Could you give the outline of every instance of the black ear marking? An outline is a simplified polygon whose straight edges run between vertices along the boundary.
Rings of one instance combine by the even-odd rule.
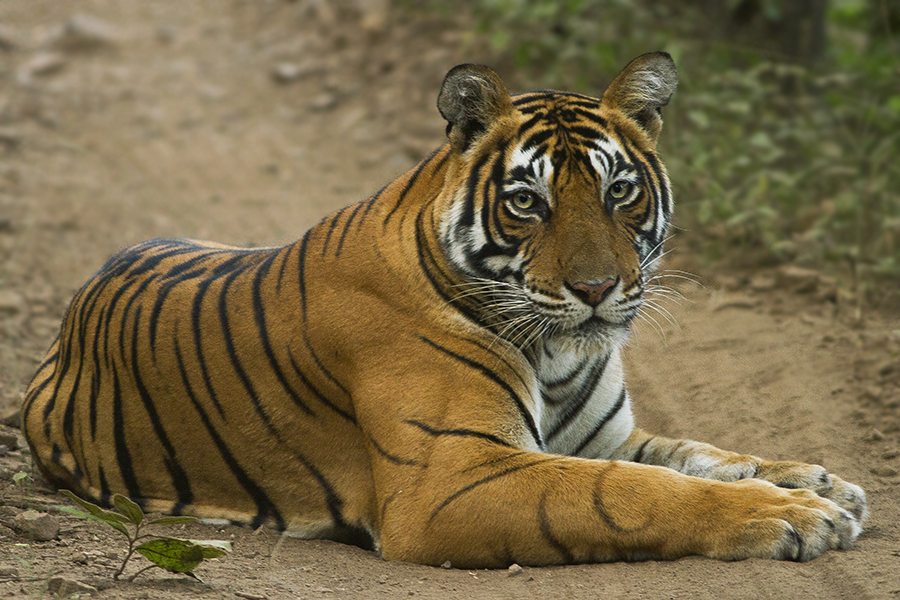
[[[509,92],[498,75],[491,69],[482,65],[464,64],[455,67],[449,71],[443,82],[437,103],[438,108],[443,117],[448,121],[447,134],[453,147],[463,153],[496,119],[513,110]]]
[[[605,106],[618,109],[639,124],[647,133],[653,144],[657,140],[662,128],[662,107],[667,105],[677,86],[678,76],[674,61],[667,52],[654,52],[639,56],[629,63],[614,80],[603,95],[602,102]]]

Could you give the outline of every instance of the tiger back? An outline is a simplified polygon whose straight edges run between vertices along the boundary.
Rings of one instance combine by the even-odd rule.
[[[683,556],[809,558],[830,548],[845,547],[856,537],[867,510],[863,491],[813,465],[768,461],[696,443],[653,436],[635,428],[620,354],[661,253],[673,205],[668,176],[656,152],[662,109],[675,89],[677,73],[669,55],[653,52],[630,63],[599,99],[545,90],[511,97],[499,77],[488,68],[463,64],[447,73],[437,104],[448,125],[448,143],[367,200],[330,214],[295,243],[283,247],[250,250],[188,240],[152,240],[117,253],[75,296],[64,317],[61,331],[26,392],[22,424],[36,463],[52,483],[101,502],[123,493],[149,510],[277,527],[301,536],[362,540],[389,559],[477,567]]]

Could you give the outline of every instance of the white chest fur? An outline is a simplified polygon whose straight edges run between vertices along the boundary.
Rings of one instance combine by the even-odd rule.
[[[632,432],[634,425],[629,399],[625,386],[621,352],[619,346],[589,353],[577,345],[567,345],[556,349],[549,345],[538,353],[536,370],[541,387],[542,401],[541,430],[548,452],[594,458],[607,458]]]

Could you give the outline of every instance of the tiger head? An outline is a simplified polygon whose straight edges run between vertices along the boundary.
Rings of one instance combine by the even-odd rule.
[[[571,93],[538,91],[511,97],[498,75],[484,66],[460,65],[449,71],[439,95],[438,108],[448,123],[450,159],[442,198],[439,231],[442,250],[463,281],[454,297],[477,303],[480,317],[501,336],[522,348],[550,342],[596,346],[622,343],[643,302],[646,277],[658,262],[672,209],[672,196],[666,172],[655,151],[662,126],[661,107],[666,105],[677,84],[677,70],[667,53],[651,53],[633,60],[598,99]]]

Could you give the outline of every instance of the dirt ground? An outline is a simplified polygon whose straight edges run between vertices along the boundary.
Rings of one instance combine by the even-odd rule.
[[[0,412],[8,426],[36,364],[52,339],[69,297],[115,250],[150,237],[192,237],[242,245],[275,245],[293,240],[330,211],[362,198],[407,169],[443,139],[443,123],[433,105],[442,76],[457,62],[490,62],[474,50],[465,31],[432,18],[403,16],[385,1],[181,0],[0,0]],[[666,304],[674,322],[655,314],[659,327],[640,322],[629,351],[630,384],[639,423],[649,431],[707,441],[725,448],[769,457],[818,463],[867,490],[872,515],[852,549],[828,553],[806,564],[751,560],[729,564],[705,559],[524,569],[522,573],[444,569],[384,561],[372,553],[343,544],[282,538],[272,532],[194,525],[174,529],[182,537],[232,540],[235,553],[197,568],[204,583],[154,570],[129,583],[113,583],[111,573],[124,552],[122,543],[96,523],[72,519],[53,508],[65,500],[35,480],[13,483],[14,474],[31,470],[26,450],[10,449],[0,460],[0,597],[49,597],[47,579],[60,576],[94,586],[98,598],[582,598],[900,598],[900,319],[861,311],[840,282],[790,269],[735,275],[701,273],[688,252],[674,253],[674,267],[693,270],[704,285],[678,284],[688,301]],[[50,512],[62,525],[56,540],[34,543],[6,527],[26,507]]]

